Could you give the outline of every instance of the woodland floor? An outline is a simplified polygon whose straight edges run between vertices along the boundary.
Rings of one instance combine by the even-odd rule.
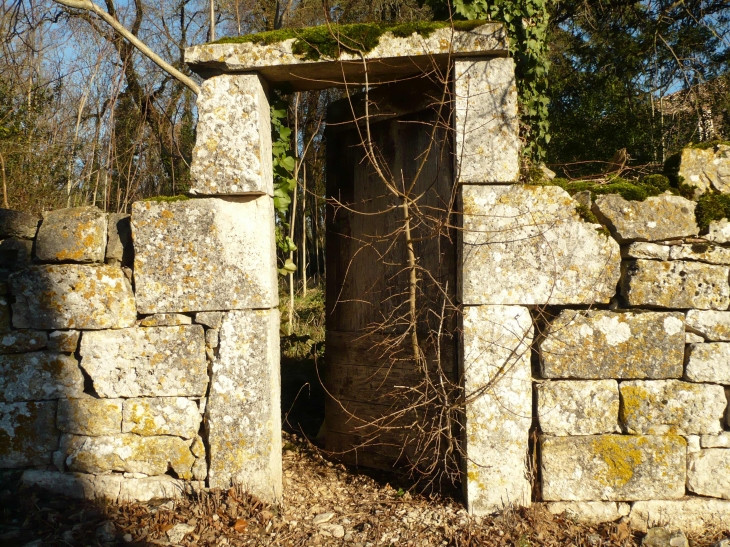
[[[583,546],[592,547],[641,545],[641,534],[632,533],[625,524],[602,525],[597,527],[578,524],[559,516],[553,516],[541,507],[506,512],[498,517],[470,518],[457,500],[449,497],[412,495],[400,487],[396,476],[370,474],[329,461],[312,445],[290,434],[284,434],[284,501],[280,508],[267,506],[234,488],[228,491],[214,491],[175,501],[117,505],[105,505],[66,499],[39,491],[19,488],[8,475],[0,486],[0,546],[9,547],[133,545],[142,546],[179,545],[187,547],[230,546],[345,546],[360,547],[393,546]],[[724,535],[719,532],[708,532],[700,537],[690,537],[691,544],[698,547],[712,544]],[[182,539],[174,537],[181,529],[189,531]]]

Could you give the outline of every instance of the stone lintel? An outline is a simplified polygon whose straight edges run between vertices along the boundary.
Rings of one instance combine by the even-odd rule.
[[[336,86],[361,84],[365,82],[363,60],[358,53],[343,52],[337,59],[322,58],[317,60],[307,59],[293,53],[292,47],[296,39],[292,38],[275,44],[251,43],[198,45],[185,49],[185,61],[192,70],[206,78],[223,73],[256,71],[273,85],[286,83],[294,90],[322,89]],[[416,34],[406,37],[397,37],[388,31],[382,35],[377,46],[363,55],[367,65],[367,77],[370,84],[389,82],[396,78],[405,78],[428,72],[435,68],[446,69],[450,58],[464,56],[508,56],[508,46],[506,33],[502,24],[488,23],[469,31],[456,31],[448,27],[435,30],[427,36]]]

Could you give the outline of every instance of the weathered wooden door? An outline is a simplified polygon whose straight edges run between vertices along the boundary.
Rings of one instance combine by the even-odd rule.
[[[422,82],[383,86],[370,94],[370,136],[373,154],[368,154],[362,144],[368,137],[362,96],[339,100],[329,108],[327,124],[327,195],[331,201],[327,208],[326,357],[324,383],[329,395],[325,411],[327,427],[326,447],[345,462],[379,468],[407,465],[420,457],[416,422],[426,417],[415,412],[400,412],[408,399],[406,386],[416,387],[423,379],[412,359],[410,336],[398,344],[398,335],[405,333],[409,327],[410,266],[404,227],[403,200],[389,190],[382,178],[402,189],[414,185],[408,195],[418,197],[416,205],[411,207],[411,231],[417,267],[418,338],[426,353],[430,367],[440,366],[452,377],[456,362],[454,336],[456,323],[453,308],[456,280],[456,244],[450,211],[453,203],[452,148],[448,132],[449,104],[441,104],[442,87]],[[353,111],[359,122],[353,123]]]

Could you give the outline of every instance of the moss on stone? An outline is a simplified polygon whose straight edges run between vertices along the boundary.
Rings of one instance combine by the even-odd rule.
[[[168,203],[172,202],[185,201],[191,199],[187,196],[183,195],[177,195],[173,196],[157,196],[149,197],[140,201],[147,202]]]
[[[397,24],[368,24],[328,25],[296,29],[283,29],[235,37],[223,38],[213,43],[220,44],[230,44],[249,43],[269,45],[293,39],[292,52],[306,60],[318,60],[323,57],[334,59],[338,57],[341,51],[352,53],[360,51],[364,53],[369,52],[377,46],[382,35],[390,31],[394,36],[404,38],[416,34],[427,37],[436,30],[453,26],[456,31],[470,31],[488,22],[476,19],[475,21],[457,21],[413,22]]]
[[[715,148],[716,146],[721,145],[730,146],[730,141],[722,140],[712,140],[714,141],[709,141],[692,144],[688,145],[687,148],[697,149],[702,150],[706,150],[711,148]]]
[[[568,192],[571,196],[583,191],[590,191],[592,199],[600,195],[617,194],[629,201],[643,201],[648,197],[662,194],[669,186],[669,179],[661,175],[645,177],[639,181],[632,181],[619,177],[615,177],[606,182],[600,181],[571,181],[561,178],[554,178],[550,184],[559,186]]]
[[[601,224],[597,218],[589,208],[582,204],[576,205],[576,211],[583,221],[594,224]]]
[[[706,229],[712,221],[716,221],[725,218],[730,218],[730,195],[711,192],[707,192],[697,199],[696,215],[697,223],[701,230]]]

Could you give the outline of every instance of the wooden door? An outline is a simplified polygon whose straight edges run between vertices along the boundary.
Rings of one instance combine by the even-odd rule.
[[[414,364],[409,336],[401,343],[393,344],[408,329],[410,276],[402,199],[390,192],[382,177],[403,188],[415,181],[410,196],[419,196],[411,228],[419,277],[417,285],[418,335],[431,369],[440,366],[453,378],[456,361],[454,335],[457,320],[453,308],[456,285],[456,244],[450,211],[453,203],[453,159],[450,139],[448,103],[439,108],[443,89],[421,81],[382,87],[370,94],[370,135],[380,174],[361,144],[368,138],[364,120],[353,123],[353,110],[359,119],[365,114],[362,95],[334,103],[329,110],[326,130],[328,203],[326,222],[326,350],[324,383],[329,395],[325,409],[327,428],[326,447],[347,463],[383,468],[409,464],[419,451],[415,422],[426,418],[413,411],[396,416],[404,405],[404,386],[417,386],[423,377]],[[371,425],[385,418],[380,429]]]

